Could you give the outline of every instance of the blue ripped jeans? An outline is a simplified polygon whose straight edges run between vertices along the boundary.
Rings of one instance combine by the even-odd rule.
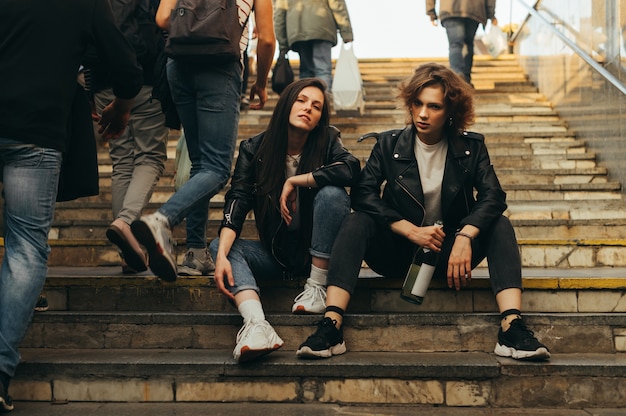
[[[331,186],[327,186],[320,189],[314,199],[313,206],[313,228],[309,252],[313,256],[326,259],[330,258],[334,241],[345,216],[350,212],[350,198],[343,188]],[[283,269],[268,249],[258,240],[245,240],[237,238],[234,243],[228,255],[236,285],[230,288],[231,293],[236,294],[243,290],[254,290],[261,293],[256,281],[278,279],[283,273]],[[217,258],[217,251],[219,244],[219,238],[211,241],[210,250],[213,258]]]
[[[19,361],[18,346],[27,330],[39,295],[44,285],[47,274],[47,263],[50,250],[48,242],[48,235],[53,219],[62,155],[60,151],[28,145],[20,144],[12,140],[0,138],[0,165],[3,185],[4,209],[4,254],[0,271],[0,371],[12,378]]]

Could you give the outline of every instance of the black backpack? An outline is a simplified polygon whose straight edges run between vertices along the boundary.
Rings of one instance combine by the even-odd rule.
[[[165,49],[167,55],[174,59],[195,62],[232,62],[241,58],[240,41],[245,24],[240,25],[237,0],[178,0],[175,7],[170,16],[168,37]]]

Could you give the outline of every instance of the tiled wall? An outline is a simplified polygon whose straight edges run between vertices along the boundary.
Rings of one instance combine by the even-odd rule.
[[[590,150],[596,153],[599,164],[608,167],[611,180],[619,181],[626,193],[626,96],[602,77],[568,47],[563,41],[536,18],[530,18],[515,46],[515,53],[520,57],[520,62],[538,88],[555,106],[558,112],[564,117],[572,131],[580,138],[585,140]],[[616,78],[626,85],[626,0],[544,0],[540,6],[552,12],[540,11],[543,16],[569,38],[577,41],[578,45],[611,72]]]

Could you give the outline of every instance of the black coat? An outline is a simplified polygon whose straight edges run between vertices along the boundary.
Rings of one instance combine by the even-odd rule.
[[[262,229],[256,221],[260,239],[278,262],[284,267],[286,272],[296,276],[306,275],[310,266],[310,257],[308,251],[312,229],[313,199],[321,187],[329,185],[344,187],[353,186],[359,177],[360,163],[342,144],[339,131],[331,126],[328,131],[330,138],[324,164],[311,171],[318,188],[299,188],[301,226],[297,233],[290,233],[280,214],[278,203],[276,200],[276,210],[262,223],[266,225]],[[256,196],[256,164],[264,161],[254,159],[261,142],[264,132],[241,143],[230,189],[225,196],[224,217],[220,228],[225,227],[233,229],[239,236],[248,213],[253,210],[257,216],[261,198],[268,198],[268,196]]]
[[[404,129],[386,131],[376,135],[377,141],[363,170],[358,185],[352,188],[352,205],[355,211],[365,212],[388,225],[399,220],[405,219],[418,226],[422,225],[425,212],[423,191],[414,151],[415,129],[410,126]],[[490,160],[482,135],[474,132],[464,132],[460,135],[446,138],[449,142],[441,194],[444,231],[448,234],[469,224],[481,229],[485,229],[506,210],[506,194],[502,189]],[[380,186],[386,182],[382,197],[380,195]]]

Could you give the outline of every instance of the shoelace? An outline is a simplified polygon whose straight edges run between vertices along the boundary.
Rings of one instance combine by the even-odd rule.
[[[238,341],[248,336],[250,332],[260,326],[264,326],[264,322],[260,321],[248,321],[238,332],[237,337],[237,341]]]
[[[325,286],[311,285],[305,284],[305,290],[296,297],[294,301],[297,302],[316,298],[316,297],[324,299],[325,297]]]

